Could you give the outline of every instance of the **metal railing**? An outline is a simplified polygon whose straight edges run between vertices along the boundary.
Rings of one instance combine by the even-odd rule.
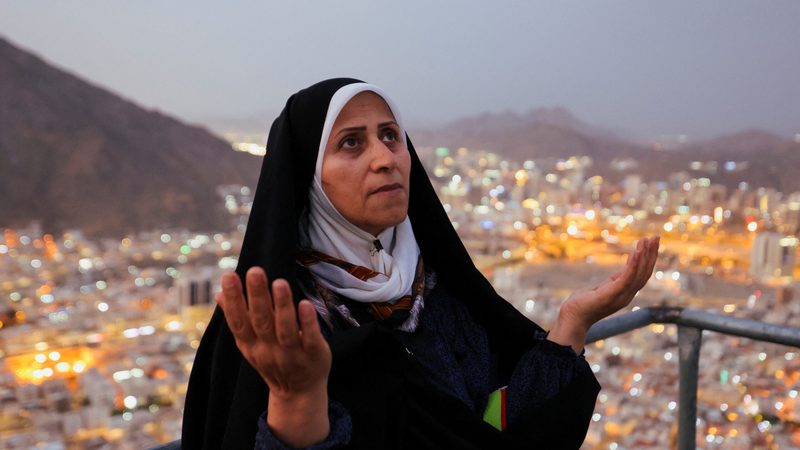
[[[697,392],[699,358],[703,330],[709,330],[725,334],[796,347],[800,347],[800,328],[774,325],[754,320],[742,319],[687,308],[665,307],[649,307],[598,322],[590,329],[586,340],[587,344],[628,332],[652,324],[676,324],[678,329],[679,367],[678,433],[678,450],[694,450],[696,446]]]

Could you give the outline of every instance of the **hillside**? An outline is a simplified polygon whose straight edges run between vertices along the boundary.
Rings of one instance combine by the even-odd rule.
[[[0,227],[25,225],[32,220],[40,220],[46,231],[57,232],[67,228],[80,228],[90,235],[117,235],[131,231],[164,227],[183,227],[195,230],[228,230],[230,220],[216,191],[219,184],[238,183],[255,186],[261,161],[257,157],[232,151],[230,145],[200,127],[188,125],[157,111],[150,111],[58,68],[0,38],[0,193]]]

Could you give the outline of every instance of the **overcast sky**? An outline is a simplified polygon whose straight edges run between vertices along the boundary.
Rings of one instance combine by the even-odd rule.
[[[484,111],[525,110],[543,106],[564,106],[585,121],[642,137],[686,133],[693,139],[759,127],[788,137],[800,132],[800,2],[794,1],[517,1],[313,1],[107,0],[79,1],[0,0],[0,35],[58,65],[146,106],[198,123],[214,118],[264,116],[264,130],[292,92],[331,76],[353,76],[380,85],[393,95],[411,125],[435,124]]]

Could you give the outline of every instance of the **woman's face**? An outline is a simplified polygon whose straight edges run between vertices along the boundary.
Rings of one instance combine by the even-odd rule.
[[[364,91],[353,97],[342,109],[333,126],[323,156],[321,179],[324,192],[344,218],[360,228],[376,236],[385,229],[398,224],[404,220],[408,211],[409,191],[410,156],[399,126],[386,102],[378,95],[370,91]]]

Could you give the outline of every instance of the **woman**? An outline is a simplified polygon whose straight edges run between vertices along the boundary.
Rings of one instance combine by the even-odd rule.
[[[219,305],[200,344],[190,380],[185,409],[182,442],[185,448],[440,448],[578,448],[584,439],[599,387],[582,354],[586,330],[596,321],[626,306],[650,276],[658,251],[658,238],[641,240],[624,269],[598,285],[575,293],[563,303],[555,326],[547,334],[499,297],[473,264],[448,219],[403,128],[399,110],[381,89],[356,80],[339,78],[323,81],[293,95],[272,127],[236,274],[223,276]]]

